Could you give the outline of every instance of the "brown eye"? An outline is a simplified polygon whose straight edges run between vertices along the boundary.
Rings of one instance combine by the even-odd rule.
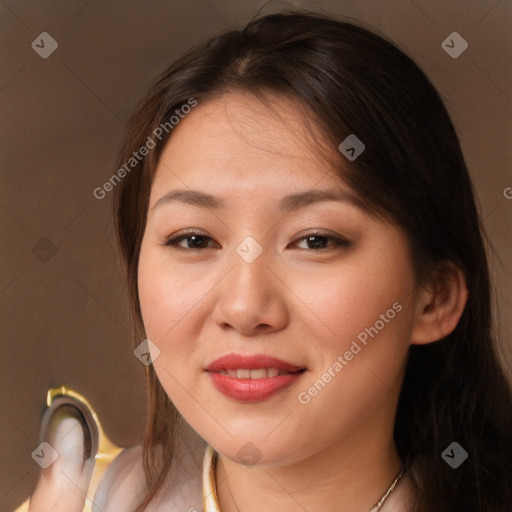
[[[350,245],[350,242],[346,239],[334,237],[330,235],[316,233],[312,233],[297,240],[294,244],[303,243],[305,241],[306,247],[298,247],[304,249],[315,249],[313,250],[327,249],[330,247],[346,247]]]
[[[209,243],[210,241],[215,243],[212,238],[206,235],[199,233],[191,232],[174,237],[167,240],[164,245],[184,249],[202,249],[212,247]],[[182,241],[186,241],[186,246],[182,245]]]

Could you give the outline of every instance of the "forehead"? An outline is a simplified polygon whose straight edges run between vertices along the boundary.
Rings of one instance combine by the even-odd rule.
[[[201,185],[211,190],[216,188],[224,190],[232,188],[254,190],[258,188],[279,187],[313,186],[321,180],[325,187],[329,184],[339,186],[343,182],[327,164],[327,160],[321,155],[334,154],[337,148],[330,148],[306,111],[290,99],[275,95],[266,95],[260,98],[250,94],[238,93],[228,93],[220,97],[201,103],[182,119],[174,129],[160,157],[153,184],[155,188],[177,184],[196,188]]]

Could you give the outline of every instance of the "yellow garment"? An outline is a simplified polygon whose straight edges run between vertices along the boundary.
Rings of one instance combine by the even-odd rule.
[[[215,468],[217,456],[217,452],[209,445],[207,445],[204,456],[203,471],[203,504],[204,512],[218,512],[220,509],[216,489]]]

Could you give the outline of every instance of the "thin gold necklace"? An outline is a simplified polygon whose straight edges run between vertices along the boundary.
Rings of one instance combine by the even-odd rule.
[[[220,512],[220,508],[218,500],[216,485],[216,475],[215,473],[218,453],[209,445],[207,445],[204,456],[203,471],[203,502],[204,512]],[[385,501],[396,486],[403,474],[404,468],[403,465],[398,474],[386,492],[375,505],[371,508],[369,512],[379,512]]]

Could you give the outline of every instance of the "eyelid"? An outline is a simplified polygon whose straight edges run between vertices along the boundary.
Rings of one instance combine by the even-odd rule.
[[[190,235],[188,236],[194,235],[209,236],[207,232],[199,228],[185,228],[187,229],[180,230],[165,238],[166,240],[173,239],[183,236]]]
[[[290,243],[295,243],[302,240],[307,237],[312,236],[324,237],[332,240],[336,243],[348,245],[352,242],[348,238],[340,234],[318,228],[316,229],[313,228],[304,232],[299,233]]]

